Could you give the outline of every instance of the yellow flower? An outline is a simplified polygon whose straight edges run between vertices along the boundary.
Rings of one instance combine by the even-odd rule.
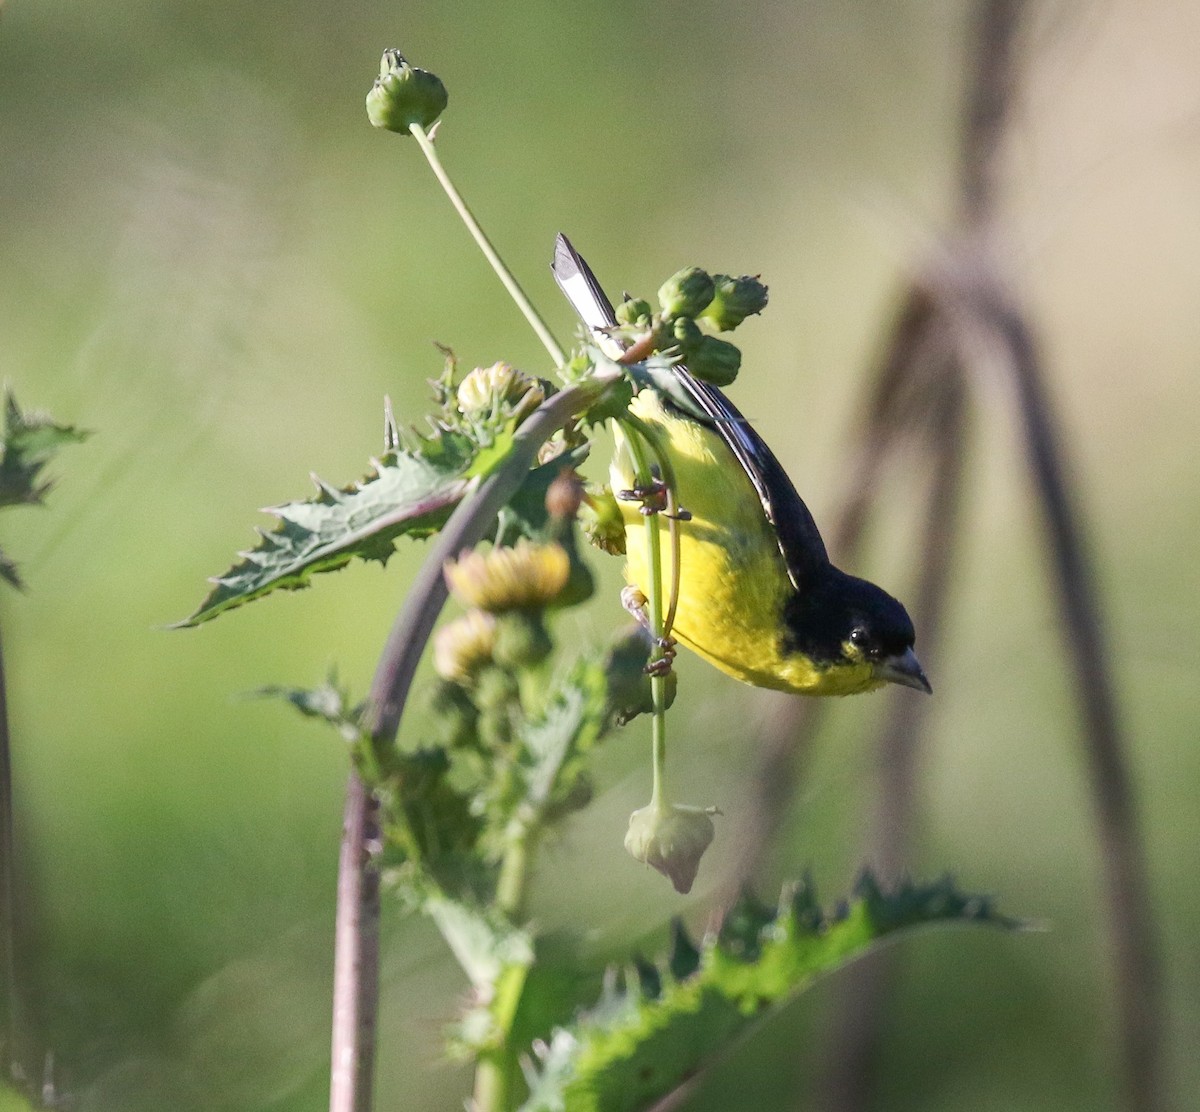
[[[476,551],[466,552],[456,561],[448,561],[443,572],[450,589],[463,604],[495,613],[509,610],[542,608],[557,598],[566,585],[570,571],[570,558],[559,544],[536,544],[522,538],[515,546],[494,548],[486,553]]]
[[[470,684],[480,668],[491,662],[496,636],[496,623],[493,615],[477,610],[472,610],[441,628],[434,638],[434,668],[443,679],[463,685]]]

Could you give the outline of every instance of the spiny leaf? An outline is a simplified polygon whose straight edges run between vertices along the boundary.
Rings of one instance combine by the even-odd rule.
[[[67,445],[84,441],[91,433],[69,425],[58,424],[46,414],[34,411],[22,411],[10,389],[5,391],[5,428],[0,444],[0,507],[42,504],[53,483],[40,478],[42,470],[59,449]],[[0,578],[17,588],[22,586],[16,563],[0,551]]]
[[[240,553],[242,560],[213,581],[214,589],[195,612],[176,626],[194,626],[277,589],[295,589],[306,586],[312,574],[337,570],[356,557],[386,563],[400,535],[427,536],[441,526],[467,488],[474,453],[465,438],[445,434],[422,442],[420,450],[400,449],[387,453],[361,482],[339,489],[314,478],[318,492],[310,499],[266,509],[279,520],[272,532],[260,532],[260,543],[252,550]]]
[[[5,428],[0,455],[0,506],[40,503],[52,484],[46,480],[39,483],[39,476],[42,469],[63,446],[84,441],[91,433],[69,425],[58,424],[45,413],[21,410],[11,390],[5,390]]]
[[[747,896],[726,915],[723,927],[696,950],[678,927],[671,958],[656,968],[658,991],[644,966],[637,966],[620,987],[612,977],[599,1003],[538,1050],[539,1066],[530,1069],[530,1096],[521,1112],[631,1112],[649,1107],[702,1069],[754,1021],[810,984],[816,977],[842,965],[899,932],[929,925],[973,923],[1012,928],[1019,924],[996,913],[986,899],[963,895],[948,878],[928,885],[905,884],[885,892],[870,874],[863,874],[853,898],[831,918],[818,912],[810,881],[786,892],[774,911]]]
[[[254,694],[260,697],[283,699],[306,717],[322,719],[330,724],[348,741],[361,741],[362,735],[357,708],[350,705],[348,691],[338,682],[336,671],[331,670],[326,682],[313,689],[272,685],[258,689]]]
[[[584,766],[589,751],[608,725],[608,683],[602,660],[598,653],[594,659],[580,659],[557,686],[540,717],[521,730],[523,746],[520,764],[526,802],[540,813],[570,811],[584,774]]]

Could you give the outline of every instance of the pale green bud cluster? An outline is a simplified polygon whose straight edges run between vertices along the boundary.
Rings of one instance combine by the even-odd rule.
[[[741,353],[735,345],[712,334],[736,329],[748,316],[760,313],[768,302],[767,287],[756,277],[746,276],[712,275],[697,266],[681,269],[664,283],[657,293],[660,309],[656,314],[647,301],[628,297],[616,308],[618,326],[614,331],[631,345],[649,338],[654,350],[678,353],[679,360],[695,377],[720,387],[728,386],[735,380],[740,369]]]

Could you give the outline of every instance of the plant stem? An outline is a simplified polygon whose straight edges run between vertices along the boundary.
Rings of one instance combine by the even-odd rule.
[[[648,663],[653,667],[664,655],[663,589],[661,561],[662,556],[659,529],[659,514],[654,512],[647,515],[645,523],[648,567],[648,607],[651,632],[654,639]],[[666,677],[657,670],[650,673],[653,710],[651,723],[652,737],[652,763],[653,775],[651,805],[660,810],[668,806],[665,784],[666,744]],[[648,488],[654,479],[642,441],[643,435],[638,422],[624,422],[626,435],[635,469],[638,487]],[[646,445],[653,448],[653,441],[649,440]]]
[[[496,908],[516,923],[524,917],[524,907],[535,833],[532,825],[525,827],[509,844],[502,859],[494,901]]]
[[[502,1037],[496,1047],[481,1054],[477,1062],[473,1095],[472,1112],[508,1112],[512,1104],[512,1091],[518,1068],[516,1050],[511,1044],[511,1023],[528,971],[526,967],[511,964],[505,969],[495,990],[514,1005],[511,1013],[502,1008],[498,1023]],[[536,819],[531,819],[508,845],[502,861],[493,905],[515,923],[522,920],[536,836]]]
[[[556,366],[562,366],[566,360],[561,347],[511,272],[503,261],[446,172],[429,134],[417,123],[410,125],[410,132],[417,141],[430,166],[442,187],[472,236],[512,298],[543,344]]]
[[[524,479],[542,444],[576,414],[583,410],[620,376],[602,375],[564,389],[547,400],[518,430],[509,456],[454,511],[423,563],[395,620],[377,666],[363,723],[378,753],[393,745],[417,665],[448,593],[442,571],[445,560],[482,539],[498,513]],[[378,874],[369,854],[361,851],[374,838],[377,801],[355,773],[348,785],[342,852],[339,864],[335,982],[334,1082],[331,1086],[330,1112],[367,1112],[371,1105],[371,1074],[377,998],[378,950],[368,935],[378,926]]]

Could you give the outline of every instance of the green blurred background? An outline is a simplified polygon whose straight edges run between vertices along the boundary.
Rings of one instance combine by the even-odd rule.
[[[346,758],[332,733],[242,694],[268,683],[317,683],[331,665],[360,693],[422,550],[406,543],[385,571],[360,565],[186,633],[161,628],[191,611],[270,504],[306,495],[310,470],[338,483],[358,476],[381,442],[384,393],[406,421],[422,416],[443,341],[469,366],[504,358],[545,374],[547,360],[454,218],[412,143],[371,131],[361,103],[386,45],[441,74],[452,95],[438,145],[462,189],[562,338],[574,327],[546,269],[556,231],[567,231],[611,288],[647,293],[682,264],[764,274],[773,305],[739,335],[747,367],[733,394],[792,472],[819,522],[831,518],[841,449],[905,269],[950,226],[969,5],[937,0],[495,4],[12,0],[0,20],[0,371],[22,401],[97,432],[62,457],[49,511],[5,516],[3,546],[22,562],[30,591],[0,599],[15,746],[23,975],[32,989],[27,1048],[78,1112],[151,1109],[304,1112],[325,1106],[333,891]],[[1042,4],[1026,34],[1017,126],[1007,156],[1005,254],[1039,329],[1090,521],[1126,709],[1166,965],[1171,1080],[1179,1099],[1200,1090],[1197,843],[1200,475],[1200,66],[1200,9],[1188,0]],[[876,1092],[885,1109],[1104,1109],[1115,1100],[1111,994],[1092,819],[1052,596],[1001,386],[980,390],[964,549],[921,774],[915,873],[944,871],[1050,929],[1030,936],[942,933],[907,942]],[[582,928],[597,955],[618,953],[680,913],[702,928],[731,865],[756,742],[776,703],[687,661],[672,725],[680,791],[727,814],[695,890],[684,900],[620,849],[626,815],[647,793],[644,735],[631,727],[602,753],[597,801],[545,855],[533,897],[539,922]],[[467,1079],[440,1058],[440,1036],[466,986],[427,923],[386,920],[379,1107],[460,1109]],[[883,698],[836,704],[771,867],[779,879],[811,868],[827,897],[846,891],[861,860],[876,769],[871,738]],[[802,1108],[822,1066],[836,977],[805,996],[713,1074],[689,1108]],[[564,629],[568,639],[599,641],[619,619],[616,566],[605,566],[607,592]],[[871,568],[902,595],[910,574],[901,542],[882,536]]]

